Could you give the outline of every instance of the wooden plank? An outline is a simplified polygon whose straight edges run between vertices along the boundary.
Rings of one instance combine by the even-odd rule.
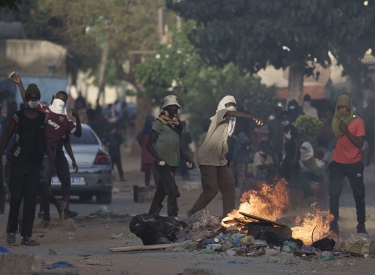
[[[110,248],[110,251],[113,252],[119,252],[138,251],[155,250],[168,248],[171,247],[179,245],[175,243],[171,243],[173,244],[162,244],[152,245],[138,246],[120,247],[114,248]]]
[[[274,225],[282,227],[289,227],[283,224],[278,223],[274,221],[266,219],[253,215],[241,212],[238,212],[242,215],[246,217],[260,221],[268,222],[273,224]]]

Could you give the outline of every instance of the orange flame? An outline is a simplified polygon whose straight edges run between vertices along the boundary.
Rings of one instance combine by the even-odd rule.
[[[282,217],[284,211],[288,208],[289,204],[289,191],[287,188],[287,183],[283,178],[274,185],[270,185],[264,182],[260,184],[260,191],[250,190],[244,193],[240,201],[241,203],[238,210],[234,210],[230,213],[223,220],[222,224],[225,228],[229,226],[228,221],[235,220],[245,222],[252,221],[239,213],[240,212],[248,213],[257,216],[267,219],[272,220],[276,220]]]
[[[222,224],[223,227],[228,227],[232,225],[236,226],[240,231],[243,228],[243,223],[252,222],[253,220],[240,214],[240,212],[246,213],[266,219],[275,221],[283,217],[283,213],[289,208],[289,190],[287,187],[288,182],[284,179],[282,179],[273,185],[270,185],[265,182],[259,183],[259,191],[251,190],[243,193],[240,201],[241,203],[238,210],[234,210],[223,219]],[[313,241],[315,241],[325,237],[333,237],[329,230],[329,224],[332,219],[328,211],[324,211],[316,208],[316,202],[311,205],[315,213],[306,213],[304,217],[298,217],[294,220],[296,225],[292,229],[292,234],[293,238],[302,240],[305,245],[311,245]]]
[[[295,219],[296,226],[290,229],[292,229],[293,238],[302,240],[305,245],[311,245],[313,241],[321,239],[330,235],[329,230],[329,224],[333,217],[330,215],[329,210],[325,211],[315,208],[316,202],[310,206],[315,210],[315,214],[313,213],[306,213],[304,218],[298,217]]]

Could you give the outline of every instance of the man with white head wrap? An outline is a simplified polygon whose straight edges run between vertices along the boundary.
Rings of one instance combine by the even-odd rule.
[[[211,119],[211,123],[207,133],[206,137],[198,151],[197,160],[201,174],[201,178],[203,191],[191,210],[187,213],[189,217],[198,211],[206,207],[216,195],[220,189],[223,197],[223,218],[235,208],[235,182],[228,167],[227,155],[228,151],[227,138],[233,134],[236,118],[246,118],[255,121],[258,125],[262,125],[263,121],[256,117],[240,112],[236,111],[236,99],[232,96],[227,94],[219,103],[215,114]]]

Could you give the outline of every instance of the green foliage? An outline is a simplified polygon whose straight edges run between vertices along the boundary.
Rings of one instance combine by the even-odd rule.
[[[277,103],[274,87],[267,88],[260,83],[260,79],[254,77],[241,74],[240,70],[232,63],[227,64],[222,68],[217,68],[209,65],[201,58],[200,51],[191,45],[186,34],[192,30],[192,24],[185,24],[180,32],[173,32],[174,43],[166,45],[156,45],[156,58],[151,58],[145,62],[136,66],[135,73],[137,81],[142,85],[146,93],[156,106],[161,106],[165,96],[172,93],[176,95],[181,103],[184,111],[191,113],[190,124],[190,128],[194,140],[198,142],[200,134],[208,129],[210,122],[209,118],[214,115],[219,101],[227,94],[233,95],[237,101],[237,108],[257,116],[266,120],[272,112]]]
[[[185,19],[197,21],[197,28],[192,30],[189,34],[189,38],[193,45],[200,49],[202,57],[214,65],[221,66],[233,62],[246,72],[255,73],[271,64],[277,68],[283,68],[300,64],[305,65],[305,74],[312,74],[314,64],[319,63],[322,67],[330,64],[331,60],[328,54],[329,50],[336,57],[343,55],[342,62],[347,61],[347,67],[354,63],[349,60],[361,59],[367,49],[375,46],[374,39],[368,44],[367,39],[375,36],[375,1],[368,1],[364,6],[364,1],[342,0],[316,0],[312,1],[290,0],[227,0],[224,5],[222,0],[183,0],[179,1],[167,0],[167,7],[174,11]]]
[[[307,141],[310,142],[314,141],[320,131],[320,130],[322,126],[323,125],[321,121],[315,117],[310,115],[302,115],[297,118],[295,125],[298,130],[300,137],[303,141]]]
[[[23,0],[4,0],[0,1],[0,7],[2,8],[6,7],[10,9],[11,10],[18,12],[19,11],[18,6],[22,4]]]

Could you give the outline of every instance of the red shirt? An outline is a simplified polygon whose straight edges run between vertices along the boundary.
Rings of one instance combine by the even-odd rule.
[[[55,149],[57,148],[57,145],[61,138],[68,133],[74,134],[73,133],[75,132],[76,128],[75,124],[73,122],[68,116],[64,114],[65,115],[56,114],[51,111],[48,106],[43,104],[39,104],[38,106],[38,110],[42,112],[47,114],[49,117],[49,119],[47,123],[47,130],[48,140],[51,146]]]
[[[333,153],[333,161],[343,164],[352,164],[358,162],[362,159],[361,149],[352,144],[347,136],[343,134],[343,136],[337,139],[336,147]],[[348,131],[355,137],[365,136],[365,126],[364,122],[360,117],[351,123],[348,127]]]

